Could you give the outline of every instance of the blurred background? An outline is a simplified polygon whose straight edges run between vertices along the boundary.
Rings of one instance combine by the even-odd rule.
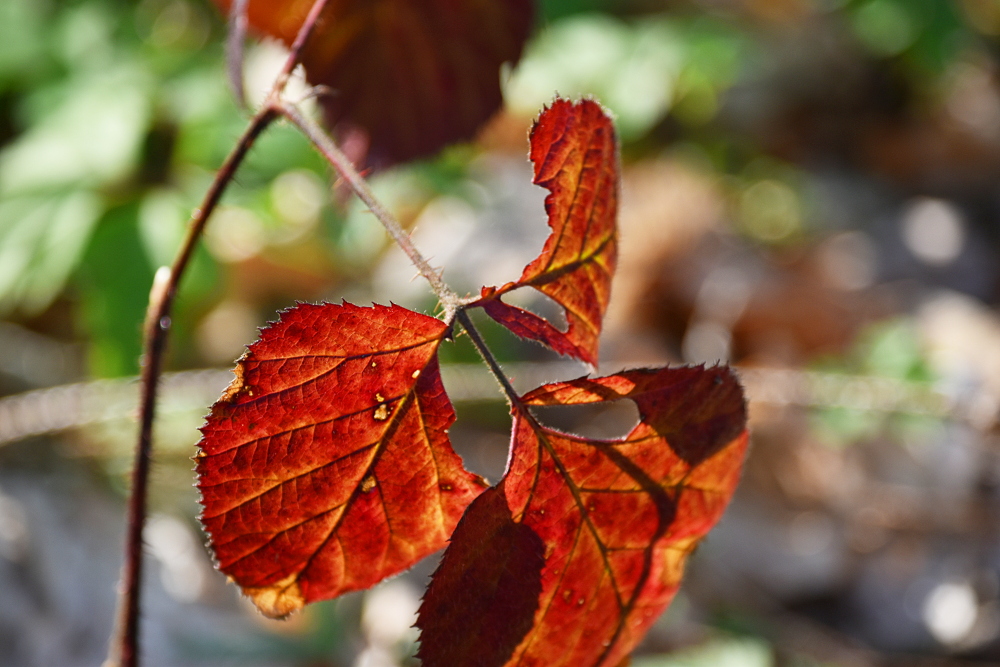
[[[445,149],[437,158],[372,174],[373,185],[459,292],[513,280],[547,236],[541,189],[531,185],[526,136],[531,120],[553,95],[592,94],[616,114],[623,145],[622,253],[602,348],[602,373],[645,364],[728,361],[738,366],[749,393],[753,444],[742,485],[725,519],[695,553],[682,591],[636,655],[635,667],[781,667],[1000,664],[1000,314],[1000,0],[543,0],[536,30],[518,67],[504,73],[505,108],[472,144]],[[140,326],[154,270],[172,260],[187,219],[246,122],[224,79],[224,23],[206,0],[5,0],[0,3],[0,664],[13,667],[96,665],[105,655],[121,558],[125,494],[134,441]],[[434,558],[369,592],[315,605],[285,623],[263,620],[214,569],[198,525],[191,459],[202,417],[232,376],[227,370],[261,326],[297,300],[397,303],[430,312],[435,304],[413,269],[359,204],[331,186],[325,165],[290,127],[271,129],[253,150],[212,222],[180,291],[157,427],[142,643],[148,666],[239,665],[378,667],[415,665],[413,616]],[[460,415],[451,437],[471,468],[495,481],[503,472],[509,434],[507,408],[466,339],[443,350],[445,383]],[[521,389],[578,375],[581,369],[484,321],[483,332]],[[620,436],[636,417],[627,406],[605,413],[551,414],[552,423],[593,435]],[[247,47],[246,87],[259,101],[282,61],[282,48],[266,41]]]

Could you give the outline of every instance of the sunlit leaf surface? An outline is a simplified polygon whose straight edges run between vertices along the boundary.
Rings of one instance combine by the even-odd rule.
[[[205,526],[220,569],[234,579],[265,615],[281,617],[309,602],[368,587],[408,567],[444,545],[467,505],[485,486],[481,478],[465,471],[446,436],[455,414],[441,382],[436,351],[448,328],[441,321],[397,306],[364,308],[346,304],[301,305],[289,310],[248,349],[236,368],[236,379],[212,410],[203,431],[197,463]]]

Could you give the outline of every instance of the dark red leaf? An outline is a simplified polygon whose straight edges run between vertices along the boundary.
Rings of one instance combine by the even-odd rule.
[[[612,122],[595,101],[585,100],[575,103],[557,98],[541,115],[532,130],[530,155],[534,165],[534,182],[550,190],[545,205],[552,231],[539,256],[525,268],[519,280],[498,288],[484,287],[479,303],[490,316],[520,336],[540,341],[559,352],[596,366],[600,331],[610,295],[610,288],[617,261],[617,213],[619,169],[618,147]],[[568,329],[563,333],[541,317],[502,302],[501,295],[525,286],[531,286],[559,303],[565,310]]]
[[[478,656],[477,667],[501,667],[531,627],[541,591],[541,572],[544,562],[544,544],[534,531],[522,523],[514,522],[502,490],[494,487],[481,494],[466,510],[452,538],[452,542],[432,580],[419,611],[422,645],[418,655],[424,666],[469,664],[470,656]]]
[[[332,126],[343,123],[365,130],[375,154],[391,162],[432,154],[451,142],[469,139],[501,107],[500,68],[505,61],[517,62],[534,20],[532,0],[331,0],[301,56],[310,83],[330,87],[330,94],[321,98]],[[291,44],[314,0],[250,0],[249,21],[257,30]],[[215,0],[226,11],[232,0]]]
[[[234,579],[265,615],[279,618],[310,602],[370,586],[443,547],[465,508],[485,486],[481,478],[464,470],[446,435],[455,415],[440,379],[436,350],[448,329],[442,321],[395,306],[366,308],[346,304],[300,305],[283,313],[280,321],[266,329],[238,363],[234,382],[212,409],[204,428],[197,463],[204,523],[220,569]]]
[[[742,390],[728,368],[697,368],[627,371],[604,378],[578,380],[544,386],[523,397],[524,405],[596,403],[626,398],[637,402],[641,422],[623,440],[599,441],[566,434],[540,425],[532,416],[516,408],[510,467],[498,489],[503,493],[513,521],[531,529],[545,544],[545,563],[541,573],[542,591],[531,625],[512,654],[482,664],[529,667],[612,667],[624,661],[678,589],[687,555],[720,518],[737,484],[747,445],[746,414]],[[452,550],[470,559],[482,558],[456,535],[435,578],[452,579],[458,575],[450,569],[477,567],[473,562],[450,557]],[[425,666],[472,667],[484,659],[470,651],[446,660],[425,661]],[[490,601],[470,594],[477,606],[450,611],[456,617],[490,607]],[[446,655],[435,639],[423,637],[422,655]],[[501,552],[510,547],[494,542],[491,550]],[[525,618],[518,616],[509,619],[520,627]],[[437,627],[435,636],[447,638],[447,632]],[[466,587],[483,585],[465,580]]]

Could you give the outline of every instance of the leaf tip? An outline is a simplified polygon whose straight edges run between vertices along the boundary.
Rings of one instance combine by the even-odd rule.
[[[242,590],[252,601],[257,608],[264,616],[274,619],[282,619],[304,607],[305,599],[298,582],[299,573],[294,573],[272,585],[255,588],[247,587]]]

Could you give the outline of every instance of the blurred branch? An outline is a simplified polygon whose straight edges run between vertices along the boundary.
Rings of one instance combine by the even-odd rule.
[[[226,43],[226,54],[227,68],[230,84],[237,102],[241,108],[247,108],[243,76],[244,54],[244,44],[246,37],[248,24],[247,11],[249,0],[234,0],[231,9],[229,19],[229,28]]]
[[[37,387],[49,387],[80,377],[82,352],[80,344],[66,343],[9,322],[0,321],[0,373],[22,381]]]
[[[965,421],[969,418],[967,406],[959,405],[928,383],[913,382],[881,377],[827,373],[788,369],[740,368],[739,373],[747,391],[750,402],[781,407],[788,406],[827,408],[841,408],[882,413],[895,413],[921,415]]]
[[[32,437],[121,420],[136,420],[140,388],[137,377],[128,378],[74,383],[18,394],[0,399],[0,445]],[[203,370],[164,374],[161,378],[159,412],[163,414],[202,412],[217,398],[232,379],[232,372],[223,370]]]
[[[956,400],[926,384],[879,378],[782,369],[746,368],[739,370],[751,405],[785,408],[843,408],[885,414],[919,415],[982,426],[980,405],[987,401],[982,396],[967,400]],[[0,398],[0,445],[36,436],[107,422],[135,418],[139,397],[138,377],[113,380],[101,380],[68,384]],[[164,374],[161,381],[162,411],[166,413],[204,412],[232,380],[231,370],[207,369]],[[441,371],[449,395],[455,402],[481,402],[502,400],[496,389],[496,381],[482,364],[443,364]],[[579,375],[580,367],[576,362],[524,363],[504,363],[506,372],[516,390],[522,393],[541,384]],[[642,364],[616,364],[616,368],[601,368],[601,374],[623,367],[637,367]]]

